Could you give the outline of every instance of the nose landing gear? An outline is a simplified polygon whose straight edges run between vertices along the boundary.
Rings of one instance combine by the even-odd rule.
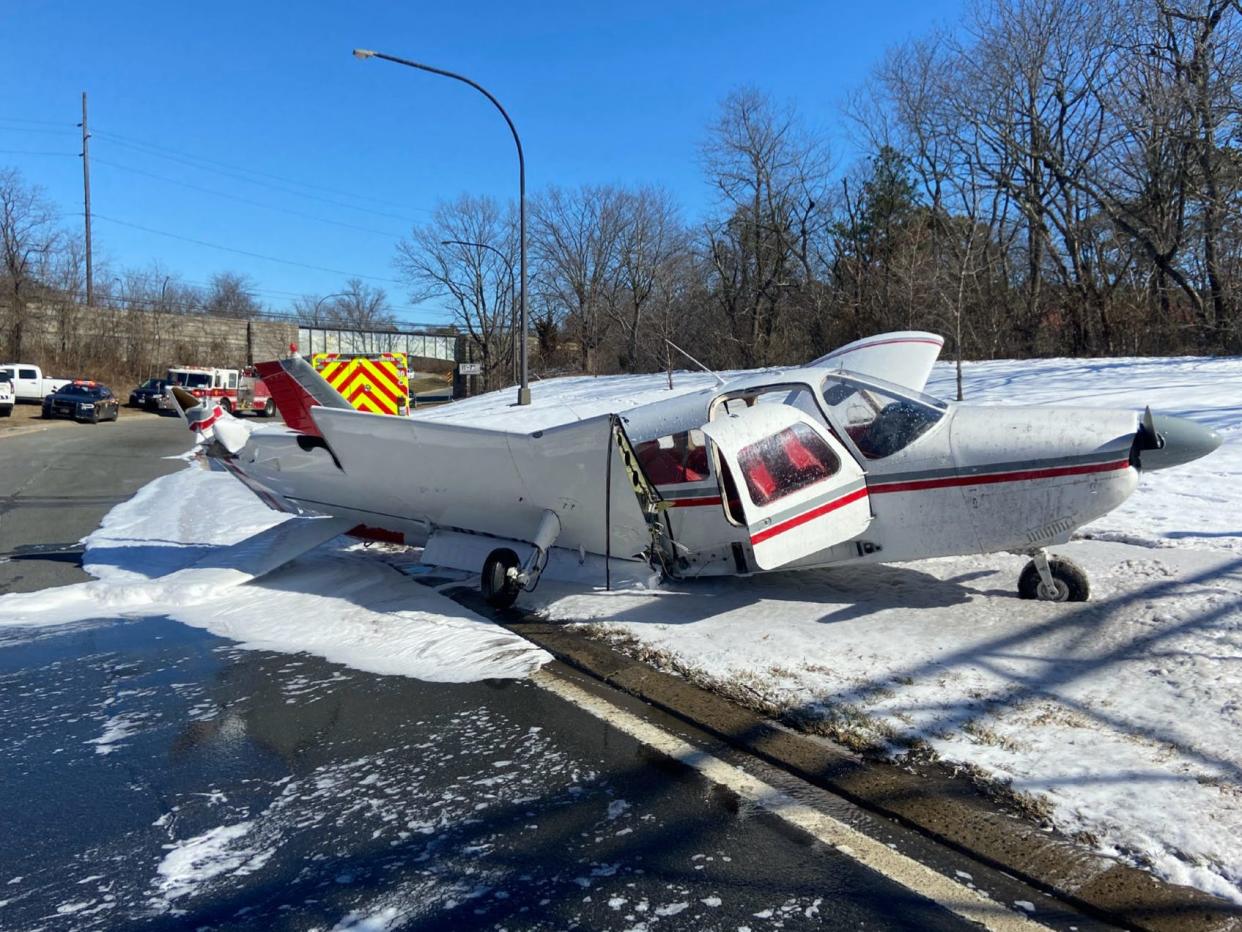
[[[1062,602],[1080,602],[1088,600],[1090,593],[1088,577],[1080,567],[1068,559],[1058,557],[1050,559],[1046,552],[1042,549],[1032,552],[1032,559],[1023,570],[1019,578],[1018,589],[1020,598]]]

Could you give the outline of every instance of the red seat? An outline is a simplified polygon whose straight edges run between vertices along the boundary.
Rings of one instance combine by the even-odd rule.
[[[701,479],[706,477],[709,471],[707,450],[706,447],[701,446],[691,450],[686,461],[686,467],[688,472],[697,473],[696,479]]]
[[[771,497],[777,487],[777,483],[765,463],[757,457],[755,457],[742,465],[749,492],[755,503],[759,505],[765,504]]]
[[[793,468],[804,474],[804,479],[815,480],[829,475],[829,468],[820,457],[816,456],[792,431],[786,431],[783,436],[783,450]]]
[[[641,447],[638,453],[638,460],[649,480],[656,485],[680,484],[685,482],[701,480],[704,476],[682,465],[676,451],[661,449],[656,445]]]

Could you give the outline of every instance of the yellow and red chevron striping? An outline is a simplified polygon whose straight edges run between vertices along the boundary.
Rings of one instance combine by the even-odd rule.
[[[358,410],[378,414],[400,414],[409,409],[408,374],[404,353],[384,353],[373,356],[342,357],[338,354],[324,353],[313,356],[313,364],[320,374]]]

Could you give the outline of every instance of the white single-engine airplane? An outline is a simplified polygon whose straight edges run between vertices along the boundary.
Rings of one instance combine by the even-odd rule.
[[[901,331],[856,341],[804,367],[747,372],[731,378],[683,374],[679,388],[653,391],[650,382],[619,376],[591,380],[589,393],[563,391],[584,379],[541,381],[534,406],[513,409],[497,424],[495,395],[400,417],[359,413],[297,355],[258,366],[288,426],[252,427],[174,387],[182,412],[211,455],[274,509],[356,523],[355,536],[424,546],[423,563],[481,573],[481,588],[492,605],[507,606],[536,585],[550,562],[599,569],[605,583],[623,567],[684,578],[1007,551],[1032,555],[1017,584],[1022,598],[1080,602],[1090,594],[1086,574],[1068,560],[1048,557],[1045,548],[1068,541],[1074,530],[1119,506],[1136,488],[1141,472],[1187,463],[1219,447],[1219,435],[1189,420],[1126,410],[949,404],[921,393],[944,340],[935,334]]]

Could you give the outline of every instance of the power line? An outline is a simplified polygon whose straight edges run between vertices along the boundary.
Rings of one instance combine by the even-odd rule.
[[[165,296],[158,299],[145,299],[106,291],[98,303],[102,307],[115,307],[120,306],[124,309],[155,311],[166,309],[187,314],[206,315],[202,302],[193,300],[179,300]],[[328,322],[308,323],[295,312],[285,312],[263,309],[252,319],[284,321],[315,329],[326,330],[351,329],[349,327]],[[446,327],[446,322],[420,321],[396,316],[395,323],[415,330]],[[61,294],[76,300],[81,300],[84,293],[79,289],[65,289]],[[223,319],[243,320],[247,318],[235,318],[219,315]],[[396,312],[403,308],[390,308]],[[254,292],[262,289],[247,289]]]
[[[393,205],[389,200],[368,195],[364,195],[285,177],[246,166],[239,166],[197,155],[188,154],[175,149],[116,133],[105,132],[101,134],[116,140],[151,150],[155,153],[164,153],[184,159],[188,159],[221,168],[267,178],[284,183],[360,200],[364,200],[390,207],[402,205]],[[403,208],[416,211],[432,212],[426,208],[408,206]]]
[[[93,217],[115,224],[213,249],[300,268],[367,280],[392,284],[403,284],[399,280],[374,276],[369,276],[262,254],[226,246],[144,226],[95,213]]]
[[[407,224],[418,223],[414,219],[389,212],[336,200],[297,190],[288,184],[299,185],[297,181],[280,185],[246,176],[247,169],[221,168],[191,156],[165,154],[145,144],[136,144],[118,139],[116,135],[103,131],[95,131],[96,136],[107,139],[114,145],[118,145],[146,155],[182,164],[200,171],[208,171],[245,183],[280,191],[284,193],[346,209],[380,216]],[[410,210],[432,213],[430,209],[411,206]]]
[[[61,156],[78,157],[79,153],[73,153],[57,151],[33,150],[7,149],[0,149],[0,154],[32,155],[41,156]]]
[[[0,122],[25,123],[44,126],[51,126],[71,128],[75,125],[62,121],[54,121],[4,116],[0,118]]]
[[[240,196],[167,177],[97,157],[93,158],[94,164],[101,164],[166,183],[183,187],[217,197],[221,197],[241,203],[298,217],[396,240],[401,234],[357,225],[309,214],[303,212],[251,200]]]
[[[73,129],[55,129],[21,126],[23,127],[0,125],[0,131],[14,133],[51,135],[56,136],[73,134]]]

